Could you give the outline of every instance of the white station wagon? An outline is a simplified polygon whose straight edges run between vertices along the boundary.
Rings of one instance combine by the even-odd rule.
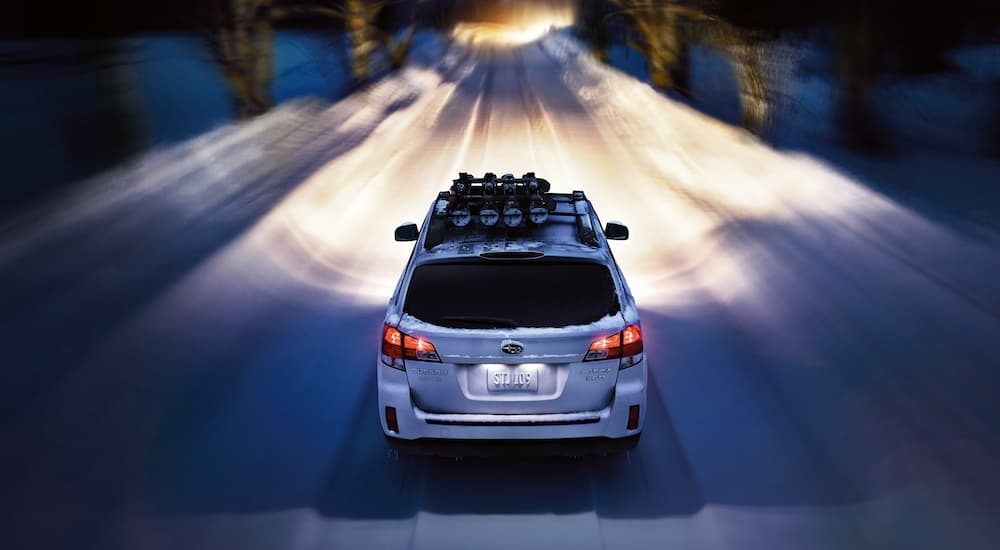
[[[628,239],[627,227],[612,221],[603,228],[584,192],[549,193],[550,182],[529,173],[520,178],[489,173],[478,179],[462,172],[448,191],[439,192],[420,230],[413,222],[396,228],[396,241],[417,241],[388,306],[376,365],[380,422],[389,445],[396,450],[438,454],[476,454],[504,449],[579,454],[629,449],[638,444],[646,408],[647,368],[637,307],[607,241]]]

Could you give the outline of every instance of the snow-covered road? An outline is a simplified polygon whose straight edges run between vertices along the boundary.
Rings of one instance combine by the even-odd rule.
[[[4,548],[214,549],[517,548],[632,549],[997,548],[1000,505],[1000,372],[1000,235],[949,227],[907,209],[807,155],[771,149],[741,131],[700,114],[595,61],[572,38],[555,34],[528,44],[420,42],[414,65],[333,106],[295,102],[243,126],[225,127],[111,172],[0,235],[0,320],[5,349],[0,400],[0,463]],[[623,220],[633,236],[613,248],[640,304],[651,367],[650,411],[641,444],[629,455],[582,459],[454,460],[390,456],[376,420],[373,361],[384,305],[411,249],[390,237],[397,223],[421,220],[431,200],[458,172],[539,173],[558,190],[585,189],[604,220]]]

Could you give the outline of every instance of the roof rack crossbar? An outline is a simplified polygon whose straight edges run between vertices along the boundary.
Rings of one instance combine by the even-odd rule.
[[[575,212],[577,219],[577,227],[580,241],[592,247],[599,246],[596,233],[592,225],[590,216],[588,215],[589,211],[586,204],[586,198],[583,191],[575,190],[572,194]]]
[[[534,225],[543,225],[550,216],[575,217],[580,243],[592,247],[599,247],[596,233],[592,226],[586,198],[582,191],[575,191],[570,195],[548,195],[551,186],[547,179],[537,177],[534,172],[528,172],[518,179],[509,173],[498,177],[493,172],[487,172],[479,179],[461,171],[448,190],[439,192],[424,244],[425,249],[429,250],[444,241],[446,233],[452,230],[460,230],[471,224],[479,226],[489,232],[505,230],[520,230],[530,223]],[[573,208],[569,212],[557,209],[557,203],[572,204]]]

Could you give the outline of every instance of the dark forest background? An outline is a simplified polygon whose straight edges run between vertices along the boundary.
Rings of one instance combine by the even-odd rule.
[[[835,2],[804,2],[797,0],[709,0],[674,3],[701,6],[737,25],[774,30],[803,28],[819,22],[870,16],[888,31],[918,48],[934,48],[972,33],[982,33],[995,37],[995,25],[1000,22],[1000,3],[980,0],[955,0],[927,5],[909,0],[846,0]],[[12,34],[59,35],[115,34],[163,30],[197,29],[231,5],[244,2],[229,0],[174,0],[170,2],[136,2],[132,0],[99,0],[88,2],[61,0],[33,2],[22,1],[8,3],[0,20],[0,32]],[[488,16],[502,12],[504,0],[399,0],[384,2],[383,17],[388,21],[394,18],[408,18],[415,12],[424,24],[447,24],[454,20]],[[249,2],[271,10],[344,4],[334,0],[276,0]],[[285,18],[284,24],[294,26],[328,23],[321,18],[306,16],[298,18]],[[592,9],[617,9],[613,2],[602,0],[581,0]]]

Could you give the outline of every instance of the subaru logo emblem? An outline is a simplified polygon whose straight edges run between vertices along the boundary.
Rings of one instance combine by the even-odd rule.
[[[507,354],[518,354],[522,353],[524,348],[522,344],[518,342],[512,341],[504,341],[501,346],[501,351]]]

